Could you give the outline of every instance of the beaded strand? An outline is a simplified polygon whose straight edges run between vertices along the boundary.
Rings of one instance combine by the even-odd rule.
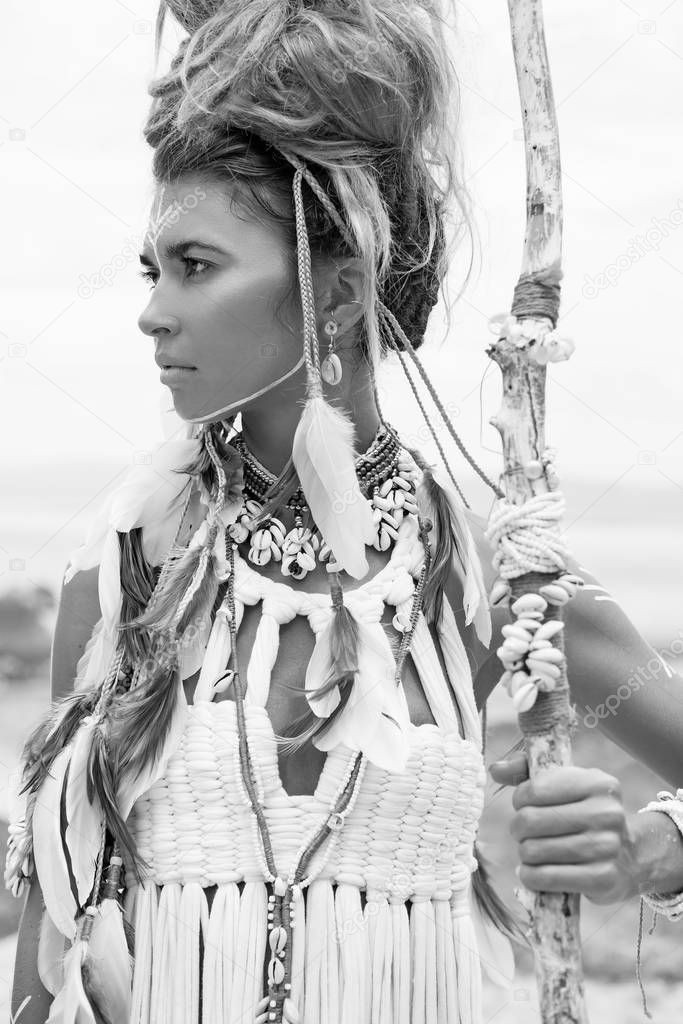
[[[229,544],[228,607],[227,614],[231,637],[229,668],[235,690],[236,718],[239,740],[236,754],[244,800],[253,811],[252,826],[257,857],[262,867],[266,882],[272,884],[273,890],[268,897],[268,946],[270,957],[267,970],[268,992],[268,1021],[298,1024],[298,1011],[291,998],[291,969],[292,935],[296,913],[295,903],[303,897],[303,891],[323,869],[337,841],[342,828],[357,799],[367,762],[361,751],[352,751],[324,818],[312,836],[302,843],[286,880],[279,875],[275,862],[271,840],[263,808],[264,798],[249,747],[242,689],[237,654],[235,597],[234,592],[235,557],[238,544],[232,537]],[[426,554],[418,584],[414,590],[409,627],[402,638],[402,663],[410,645],[413,627],[420,610],[424,585],[431,560],[427,534],[430,523],[419,518],[421,540]],[[308,871],[311,860],[329,837],[329,841],[322,857],[314,870]],[[396,684],[400,684],[400,667],[397,667]]]

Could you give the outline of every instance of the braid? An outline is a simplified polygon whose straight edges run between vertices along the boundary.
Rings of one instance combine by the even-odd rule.
[[[429,316],[439,297],[445,247],[445,235],[442,199],[432,203],[435,210],[435,235],[430,249],[430,229],[427,200],[424,189],[406,184],[402,175],[390,176],[386,180],[394,185],[384,197],[391,215],[392,257],[389,271],[380,293],[380,299],[394,314],[414,348],[419,348],[423,341]]]

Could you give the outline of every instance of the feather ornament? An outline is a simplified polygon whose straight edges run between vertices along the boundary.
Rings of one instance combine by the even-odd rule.
[[[428,498],[435,520],[435,529],[445,531],[449,525],[452,538],[450,565],[463,585],[463,603],[466,625],[473,623],[478,637],[485,646],[489,646],[492,634],[491,614],[480,561],[475,542],[468,522],[467,513],[456,491],[447,481],[445,471],[439,466],[430,466],[433,483],[430,489],[426,489],[426,481],[417,489]],[[443,541],[437,531],[436,543],[437,553]],[[447,511],[449,522],[444,519]],[[435,488],[440,493],[434,495]]]
[[[32,818],[33,852],[36,871],[41,885],[45,907],[56,927],[73,943],[76,935],[76,915],[79,909],[72,880],[68,851],[64,845],[61,825],[62,817],[62,796],[73,749],[70,742],[57,756],[37,792]]]
[[[98,795],[93,792],[93,801],[89,800],[87,778],[88,760],[98,719],[93,715],[88,715],[83,720],[72,742],[72,755],[66,771],[64,808],[65,812],[64,842],[69,856],[71,870],[75,882],[79,905],[84,906],[92,890],[100,850],[102,829],[104,825],[104,814]]]
[[[52,1002],[46,1024],[102,1024],[101,1018],[97,1018],[85,992],[83,981],[83,966],[88,950],[87,940],[77,938],[65,954],[63,964],[63,985],[56,995]]]
[[[389,772],[404,771],[409,753],[409,737],[410,719],[403,685],[395,683],[396,664],[388,638],[380,622],[367,623],[356,615],[358,630],[358,670],[344,708],[324,734],[313,738],[313,743],[318,749],[327,751],[342,743],[353,749],[360,749],[368,760]]]
[[[123,479],[103,500],[89,524],[83,543],[71,553],[64,580],[67,584],[78,571],[88,569],[100,564],[103,547],[109,531],[112,527],[123,532],[150,522],[166,523],[168,519],[177,518],[179,498],[188,482],[188,475],[178,471],[180,467],[196,458],[201,447],[201,440],[192,438],[163,442],[154,448],[147,463],[132,466],[122,472]]]
[[[188,710],[187,701],[180,673],[176,668],[173,685],[167,688],[172,695],[173,708],[165,735],[159,735],[158,721],[160,717],[158,702],[146,705],[145,723],[139,730],[139,748],[134,754],[128,771],[124,774],[118,790],[118,803],[123,820],[127,819],[134,804],[142,794],[149,790],[165,771],[170,757],[177,748],[186,725]],[[158,751],[151,763],[140,769],[147,759],[143,747],[144,743],[151,743]],[[134,721],[138,721],[139,715],[136,711]]]
[[[354,462],[354,426],[348,416],[326,402],[322,394],[314,394],[306,402],[294,436],[292,457],[302,489],[314,520],[323,538],[329,546],[338,565],[354,578],[360,579],[367,575],[369,568],[364,548],[373,542],[375,531],[371,503],[361,494]]]
[[[88,954],[83,963],[82,970],[84,987],[90,1002],[103,1021],[113,1024],[129,1021],[132,993],[132,979],[134,960],[130,953],[124,930],[122,910],[117,898],[104,898],[97,906],[88,946]]]
[[[42,912],[37,958],[37,970],[42,983],[46,989],[55,997],[64,984],[64,957],[67,949],[65,936],[55,925],[47,911]]]

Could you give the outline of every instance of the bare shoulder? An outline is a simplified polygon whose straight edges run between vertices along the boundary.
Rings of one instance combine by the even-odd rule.
[[[78,661],[101,615],[98,588],[99,565],[76,573],[69,582],[62,585],[52,645],[51,660],[51,696],[54,701],[72,689]]]

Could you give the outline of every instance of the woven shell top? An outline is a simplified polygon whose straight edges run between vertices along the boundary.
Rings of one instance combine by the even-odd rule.
[[[431,633],[422,612],[417,618],[411,644],[412,657],[436,724],[408,725],[408,755],[403,771],[387,770],[369,759],[354,806],[341,829],[316,852],[309,869],[320,877],[356,885],[372,896],[393,900],[466,898],[470,873],[476,868],[473,844],[483,804],[485,780],[480,731],[469,663],[452,608],[445,594],[437,627],[448,678],[444,676]],[[202,668],[180,740],[155,783],[135,801],[128,822],[143,858],[152,866],[147,876],[158,883],[199,881],[204,886],[236,881],[264,879],[256,824],[243,787],[239,768],[236,708],[232,699],[214,701],[205,630],[181,660],[182,678]],[[299,614],[307,618],[318,644],[323,642],[323,631],[333,613],[329,594],[305,592],[257,573],[236,552],[235,589],[236,627],[240,627],[245,605],[261,604],[261,615],[246,671],[245,711],[247,730],[278,871],[285,877],[303,844],[312,836],[327,815],[352,753],[348,735],[329,751],[314,794],[287,796],[279,775],[276,743],[266,706],[279,644],[279,627]],[[408,619],[424,555],[414,517],[404,518],[389,562],[372,579],[344,593],[344,600],[354,615],[389,646],[380,621],[386,603],[393,605],[404,621]],[[454,696],[463,722],[462,737]]]
[[[485,775],[482,757],[476,742],[432,724],[411,727],[411,749],[406,771],[394,774],[368,763],[357,800],[319,876],[365,888],[368,898],[384,898],[394,901],[464,897],[470,873],[477,866],[471,850],[483,804]],[[190,706],[186,728],[162,778],[136,802],[128,822],[142,855],[152,866],[151,878],[158,883],[198,881],[204,886],[234,881],[263,880],[256,849],[257,837],[239,773],[235,702],[227,700],[214,704],[205,700]],[[290,796],[284,791],[278,772],[276,744],[267,712],[263,707],[247,704],[245,711],[253,758],[264,799],[264,811],[272,840],[275,861],[282,875],[288,872],[304,839],[315,831],[325,816],[350,755],[350,749],[341,745],[329,752],[314,794]],[[314,857],[324,857],[324,847]]]

